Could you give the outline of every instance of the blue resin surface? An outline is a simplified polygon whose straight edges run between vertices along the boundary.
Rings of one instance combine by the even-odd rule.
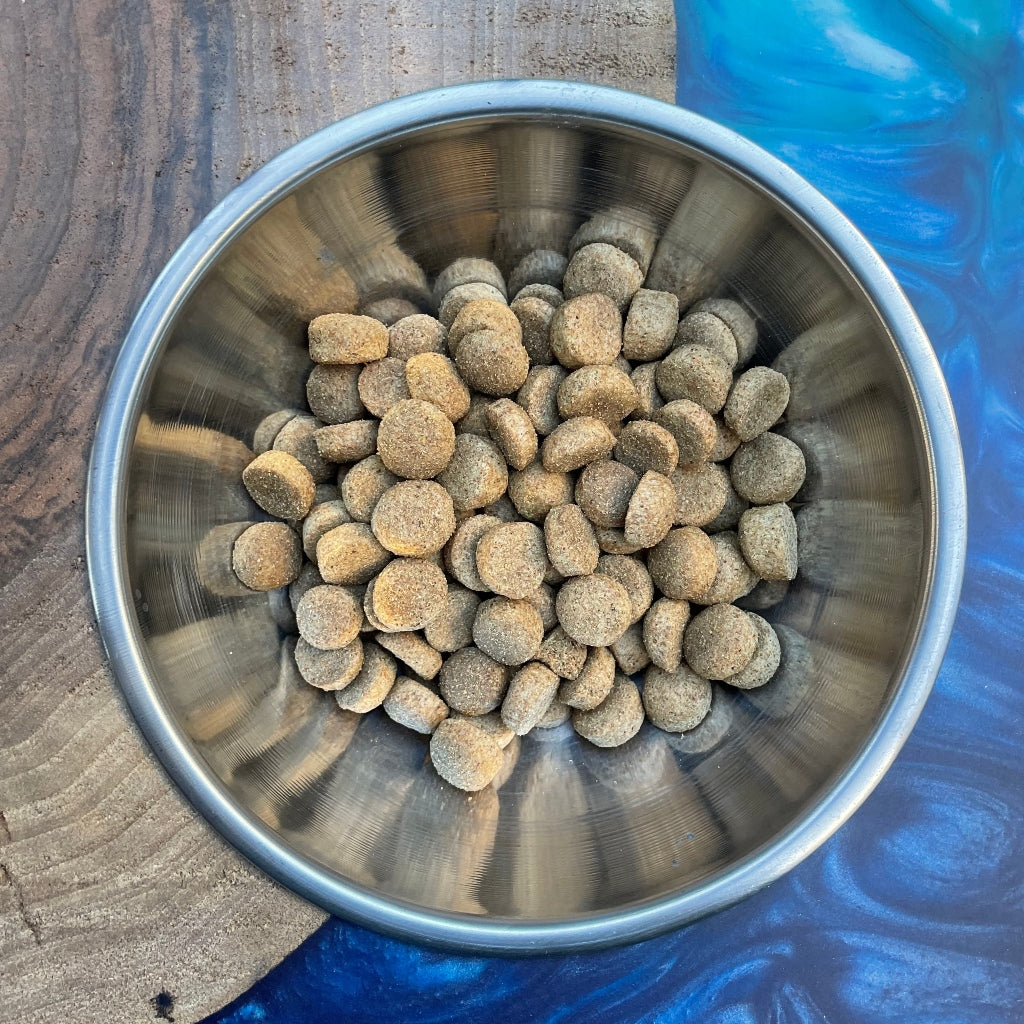
[[[967,573],[956,630],[934,694],[904,751],[871,798],[828,844],[776,884],[732,909],[653,941],[603,953],[530,960],[464,957],[429,951],[332,919],[245,995],[207,1020],[218,1024],[471,1021],[708,1022],[715,1024],[896,1021],[907,1024],[1017,1024],[1024,1019],[1024,349],[1024,5],[1008,0],[712,0],[677,4],[679,103],[745,134],[793,166],[843,210],[889,262],[928,331],[944,368],[959,418],[969,486],[970,536]]]

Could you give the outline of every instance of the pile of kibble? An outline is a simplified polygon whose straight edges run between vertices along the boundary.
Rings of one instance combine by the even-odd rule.
[[[757,331],[751,315],[733,299],[705,299],[681,315],[676,294],[642,288],[650,253],[589,241],[565,256],[552,251],[531,251],[505,279],[493,261],[459,258],[438,276],[434,290],[437,317],[419,313],[394,320],[340,312],[319,316],[309,324],[308,412],[281,410],[260,423],[243,480],[255,503],[280,521],[252,524],[233,545],[233,570],[248,588],[267,591],[288,585],[300,636],[294,649],[298,671],[311,685],[334,692],[340,708],[363,714],[381,706],[397,723],[430,736],[430,760],[445,781],[471,792],[489,784],[502,767],[502,752],[513,736],[570,722],[583,738],[603,748],[625,743],[647,718],[660,729],[679,734],[697,727],[710,710],[712,679],[745,689],[769,682],[781,661],[778,638],[767,620],[734,604],[757,585],[782,587],[797,574],[797,530],[789,503],[804,481],[805,461],[797,444],[770,429],[786,411],[790,388],[785,375],[765,366],[746,367],[755,354]]]

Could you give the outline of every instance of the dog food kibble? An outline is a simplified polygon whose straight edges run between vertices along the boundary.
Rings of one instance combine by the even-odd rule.
[[[606,295],[594,293],[573,297],[557,308],[551,322],[550,341],[552,351],[560,364],[570,370],[590,365],[609,365],[614,363],[621,350],[621,316],[615,303]]]
[[[724,420],[741,441],[749,441],[774,425],[783,414],[789,401],[790,391],[788,380],[783,374],[764,366],[751,368],[738,377],[732,387],[723,410]]]
[[[315,647],[300,637],[296,645],[294,654],[297,667],[304,680],[314,686],[325,691],[339,690],[350,684],[357,676],[362,666],[363,658],[363,643],[358,637],[341,649],[325,650]]]
[[[603,421],[590,416],[579,416],[566,420],[547,436],[540,448],[540,455],[545,470],[552,473],[574,471],[609,454],[614,447],[615,437]]]
[[[375,578],[372,606],[375,615],[385,628],[398,631],[423,629],[442,608],[447,592],[447,580],[442,569],[426,559],[398,558],[388,563]]]
[[[730,370],[737,365],[738,357],[737,345],[731,329],[719,318],[707,312],[691,311],[678,323],[674,339],[675,347],[694,345],[705,348],[713,352],[723,360]]]
[[[508,685],[509,669],[475,647],[469,646],[456,651],[445,660],[440,673],[439,686],[440,692],[451,709],[466,715],[481,715],[493,711],[500,706]]]
[[[535,607],[524,600],[515,600],[503,597],[496,597],[482,602],[478,607],[473,626],[473,639],[479,649],[502,665],[513,666],[521,665],[535,657],[543,641],[543,626],[539,613]]]
[[[245,586],[254,591],[268,591],[289,585],[298,578],[302,567],[302,550],[299,536],[287,524],[280,522],[260,522],[247,527],[234,542],[231,556],[233,572]]]
[[[563,679],[574,679],[581,671],[586,661],[588,648],[569,636],[560,625],[556,624],[545,637],[535,659],[545,665]]]
[[[254,431],[252,447],[255,454],[259,455],[273,448],[273,442],[282,428],[293,418],[299,414],[296,410],[286,409],[269,414],[258,424]]]
[[[634,554],[640,550],[637,545],[626,540],[623,530],[615,528],[603,528],[597,527],[595,532],[601,552],[609,554]]]
[[[618,581],[626,589],[631,605],[630,624],[642,618],[654,599],[654,589],[653,582],[647,568],[642,560],[631,555],[605,553],[600,556],[597,572]]]
[[[797,444],[781,435],[766,431],[752,440],[741,445],[733,456],[730,468],[732,484],[740,496],[756,506],[791,501],[803,483],[806,469],[803,452]]]
[[[340,586],[324,585],[311,588],[301,599],[295,611],[296,619],[300,636],[312,646],[324,650],[335,650],[346,646],[358,636],[363,622],[362,608],[350,591]]]
[[[321,458],[330,463],[355,463],[376,453],[378,425],[377,420],[356,420],[345,423],[327,425],[314,430],[313,437]]]
[[[638,400],[635,387],[627,374],[613,365],[586,366],[572,372],[560,385],[557,398],[559,412],[563,419],[582,416],[595,417],[609,423],[618,423],[629,415],[636,407]]]
[[[739,672],[748,665],[757,647],[758,633],[749,614],[731,604],[717,604],[704,609],[692,618],[685,632],[683,646],[685,660],[692,670],[706,679],[723,680]]]
[[[526,380],[516,396],[516,401],[528,415],[538,435],[545,436],[555,428],[560,421],[557,405],[557,394],[562,382],[568,377],[567,371],[562,366],[552,365],[550,366],[535,366],[529,372]]]
[[[376,642],[404,664],[423,680],[431,680],[438,675],[442,666],[442,657],[429,643],[416,633],[404,631],[389,633],[377,633]]]
[[[325,423],[341,423],[360,418],[364,415],[364,408],[358,392],[358,385],[361,369],[359,365],[330,366],[318,365],[312,369],[306,384],[307,403],[313,415]]]
[[[397,676],[397,664],[393,657],[373,642],[364,642],[363,647],[363,659],[361,667],[354,680],[341,690],[335,691],[335,700],[342,710],[363,714],[370,712],[381,705],[392,688]]]
[[[630,499],[639,481],[639,477],[631,468],[614,461],[606,460],[592,463],[579,474],[575,489],[576,502],[590,521],[597,527],[621,529],[624,525]]]
[[[654,584],[665,596],[678,600],[692,601],[702,597],[714,581],[718,567],[715,548],[710,538],[700,528],[685,526],[671,530],[665,538],[649,552],[647,565]]]
[[[381,496],[391,487],[398,482],[399,478],[388,470],[378,455],[373,455],[350,467],[340,482],[339,489],[349,515],[356,522],[369,523],[374,509]]]
[[[473,641],[472,629],[477,609],[481,599],[476,593],[459,585],[449,585],[447,598],[439,613],[425,626],[424,635],[426,640],[437,652],[450,653],[470,645]]]
[[[441,301],[438,308],[438,319],[451,331],[452,326],[458,316],[467,305],[477,301],[487,301],[505,304],[506,297],[503,291],[492,285],[482,282],[475,282],[456,286],[447,292]]]
[[[515,295],[524,287],[531,284],[541,284],[557,287],[561,286],[568,260],[562,253],[551,250],[541,250],[530,251],[520,259],[508,277],[508,289],[510,294]]]
[[[432,734],[429,745],[431,762],[440,777],[453,786],[467,792],[477,792],[483,789],[495,778],[504,763],[502,748],[494,737],[466,719],[446,719],[439,724]]]
[[[712,699],[712,688],[708,680],[698,675],[685,665],[680,665],[671,672],[652,664],[645,673],[642,699],[647,716],[655,727],[671,733],[683,733],[695,728],[702,722],[710,711]]]
[[[710,313],[722,320],[731,331],[736,345],[739,365],[743,366],[753,357],[757,342],[757,330],[755,322],[748,312],[735,300],[711,298],[699,301],[691,308],[690,313]]]
[[[717,463],[729,459],[734,453],[741,443],[739,438],[735,433],[725,422],[721,415],[714,418],[717,435],[715,443],[708,457],[709,461]]]
[[[708,524],[704,528],[709,534],[726,530],[736,529],[743,512],[749,507],[749,503],[738,495],[733,487],[730,479],[728,483],[728,491],[724,505],[720,513]]]
[[[508,398],[502,398],[488,405],[486,412],[486,420],[490,434],[508,463],[513,469],[522,470],[534,459],[538,450],[538,436],[530,417],[520,405]]]
[[[316,562],[322,577],[326,583],[348,585],[369,583],[391,560],[392,556],[379,542],[368,525],[361,523],[346,523],[329,530],[321,536],[316,546]]]
[[[322,536],[335,527],[352,521],[342,500],[337,499],[319,503],[314,505],[302,523],[301,532],[304,556],[312,562],[316,561],[316,546]]]
[[[565,302],[565,298],[562,292],[556,287],[540,283],[527,284],[516,293],[513,301],[530,298],[535,298],[539,299],[556,309]]]
[[[572,714],[573,726],[577,733],[598,747],[613,747],[620,746],[636,735],[643,723],[645,715],[640,693],[635,683],[627,677],[617,673],[610,693],[600,705],[590,710],[575,709]]]
[[[556,307],[542,298],[529,295],[520,295],[515,298],[510,307],[520,323],[522,331],[522,343],[528,354],[532,365],[543,365],[553,363],[554,357],[550,344],[550,328]]]
[[[369,317],[354,314],[335,313],[318,316],[310,323],[308,332],[310,356],[314,362],[321,364],[351,364],[364,363],[383,358],[388,353],[388,329],[379,321]]]
[[[477,728],[493,737],[498,744],[503,750],[509,746],[516,737],[516,733],[503,723],[499,712],[491,712],[483,715],[473,716],[463,715],[459,713],[449,716],[454,721],[464,720],[469,722]]]
[[[654,415],[665,403],[656,386],[656,372],[659,364],[653,362],[640,365],[631,372],[630,377],[638,396],[638,403],[633,415],[634,419],[639,421],[652,419]]]
[[[510,473],[508,493],[518,513],[525,519],[540,523],[552,508],[573,501],[573,478],[566,472],[549,472],[538,458],[523,470]]]
[[[741,516],[738,525],[738,540],[744,557],[753,570],[764,580],[777,581],[790,581],[795,578],[798,564],[797,551],[797,526],[792,512],[785,503],[748,508]]]
[[[467,433],[456,436],[454,453],[448,465],[437,477],[437,482],[447,490],[457,511],[465,511],[484,507],[499,499],[506,491],[509,479],[507,466],[497,447],[488,439],[472,433]]]
[[[434,305],[440,304],[446,294],[452,289],[460,285],[479,283],[488,284],[495,288],[504,296],[506,285],[500,270],[492,261],[486,259],[470,257],[457,258],[437,276],[433,290]]]
[[[288,597],[293,613],[297,607],[300,600],[311,587],[322,585],[324,581],[314,561],[309,561],[304,564],[297,578],[288,586]]]
[[[273,450],[290,454],[306,467],[315,483],[325,482],[334,476],[335,470],[329,461],[323,457],[319,450],[315,437],[316,430],[323,425],[314,416],[299,415],[294,417],[280,429],[274,441]]]
[[[678,463],[679,451],[677,442],[668,430],[648,420],[634,420],[624,425],[617,439],[613,454],[615,460],[627,466],[640,476],[649,471],[669,475],[675,470]]]
[[[517,735],[525,735],[543,718],[557,694],[560,678],[549,668],[537,662],[530,662],[518,670],[511,678],[501,709],[501,721]]]
[[[477,547],[481,538],[490,530],[500,525],[502,521],[496,517],[488,515],[475,515],[459,524],[451,540],[445,549],[445,564],[451,574],[464,586],[473,591],[482,592],[489,590],[488,586],[481,578],[478,571],[476,559]]]
[[[282,451],[270,450],[256,457],[242,472],[243,483],[252,498],[263,510],[280,519],[302,519],[312,506],[315,493],[315,483],[308,469],[292,455]]]
[[[433,317],[426,314],[415,314],[396,321],[389,329],[389,355],[401,361],[406,360],[418,354],[432,353],[447,354],[447,328]]]
[[[406,399],[393,405],[381,420],[378,435],[378,455],[386,467],[398,476],[413,479],[431,479],[446,468],[455,452],[455,433],[453,424],[444,413],[431,403],[415,399]]]
[[[566,269],[563,281],[563,292],[569,300],[579,296],[598,293],[610,298],[619,310],[624,310],[643,283],[644,275],[635,259],[616,247],[602,241],[582,246],[571,258]]]
[[[643,642],[642,629],[642,624],[637,622],[630,625],[625,632],[610,648],[618,668],[626,675],[632,675],[646,668],[652,662]]]
[[[671,348],[679,319],[679,302],[675,293],[640,289],[635,294],[630,305],[623,331],[623,355],[630,360],[645,362],[662,358]]]
[[[417,306],[407,299],[396,297],[390,297],[376,300],[368,303],[361,308],[362,315],[378,320],[386,326],[391,326],[402,319],[416,314],[420,311]]]
[[[383,709],[391,719],[404,727],[422,734],[430,734],[446,719],[449,709],[443,700],[432,690],[422,683],[405,676],[398,676],[383,702]]]
[[[382,418],[394,404],[410,397],[406,375],[406,361],[396,358],[388,357],[366,365],[359,374],[357,387],[360,400],[367,411],[377,418]]]
[[[753,624],[757,633],[757,642],[753,656],[745,667],[725,680],[729,685],[742,689],[756,689],[768,683],[779,668],[781,657],[781,648],[778,636],[770,623],[761,617],[751,612],[746,613]]]
[[[675,525],[686,525],[703,527],[710,523],[722,512],[732,488],[728,472],[716,463],[701,462],[691,466],[677,468],[669,476],[675,495]]]
[[[461,310],[449,329],[448,340],[449,355],[452,359],[456,358],[459,345],[466,336],[480,331],[489,330],[495,331],[511,341],[522,342],[522,329],[515,314],[504,301],[489,298],[472,301]]]
[[[556,697],[552,702],[542,719],[537,724],[535,728],[545,730],[553,730],[569,721],[573,709]]]
[[[371,529],[382,546],[392,553],[402,556],[423,557],[441,550],[455,532],[456,525],[452,500],[447,491],[436,481],[408,480],[395,484],[383,494],[374,509],[371,519]]]
[[[585,662],[577,675],[571,679],[567,679],[561,684],[558,694],[558,699],[574,709],[589,710],[595,708],[603,702],[611,691],[615,679],[616,663],[610,647],[594,647],[587,649]]]
[[[758,581],[758,577],[745,560],[741,551],[737,535],[734,531],[722,531],[714,534],[711,538],[718,564],[716,575],[711,585],[705,593],[693,599],[698,603],[708,605],[727,603],[732,603],[750,592]]]
[[[570,578],[561,585],[556,600],[556,610],[560,624],[570,637],[587,646],[608,646],[618,639],[630,624],[632,613],[630,595],[622,583],[606,575],[596,573],[590,575]]]
[[[662,597],[653,603],[644,616],[643,629],[643,641],[651,660],[654,664],[668,672],[673,672],[682,662],[682,643],[685,630],[690,618],[690,607],[688,602]]]
[[[519,520],[520,516],[507,493],[482,509],[483,513],[494,516],[504,522],[514,522]],[[468,516],[468,513],[461,513]]]
[[[600,552],[593,526],[577,504],[566,504],[552,509],[545,518],[543,527],[548,558],[553,566],[565,577],[592,574],[596,569]]]
[[[409,358],[405,365],[406,378],[410,397],[430,402],[440,408],[453,423],[459,420],[469,412],[471,399],[469,391],[456,370],[454,363],[445,356],[435,353],[424,353]]]
[[[545,633],[557,625],[557,615],[555,611],[554,592],[552,586],[543,582],[538,589],[523,599],[527,601],[535,607],[540,615]]]
[[[597,212],[580,226],[570,241],[568,251],[573,254],[585,245],[596,242],[602,242],[617,247],[634,259],[645,275],[649,267],[657,242],[657,231],[652,218],[637,209],[614,206]]]
[[[654,413],[653,420],[672,434],[678,446],[678,466],[690,466],[706,461],[714,448],[718,432],[713,418],[703,407],[687,399],[678,399],[668,403]]]
[[[518,522],[499,525],[483,534],[476,546],[476,564],[481,579],[492,592],[511,598],[524,598],[535,591],[542,583],[548,565],[543,531],[533,523]]]
[[[484,329],[466,335],[459,343],[455,361],[463,380],[472,388],[487,395],[498,396],[509,395],[518,390],[526,380],[530,366],[529,356],[521,341],[507,333],[489,329]]]
[[[712,414],[719,412],[726,403],[732,381],[732,374],[729,364],[713,351],[700,345],[684,345],[673,350],[659,365],[655,378],[658,390],[668,403],[685,398],[694,402]]]
[[[658,472],[647,471],[642,477],[629,501],[624,526],[624,538],[642,548],[652,547],[661,541],[672,527],[676,513],[676,491],[670,478]]]

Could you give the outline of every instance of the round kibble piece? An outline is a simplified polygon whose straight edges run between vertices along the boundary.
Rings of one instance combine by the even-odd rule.
[[[642,697],[647,716],[657,728],[673,733],[683,733],[695,728],[702,722],[710,711],[712,699],[712,688],[708,680],[697,675],[687,665],[680,665],[671,672],[652,664],[645,673]]]
[[[371,529],[382,546],[392,553],[402,556],[423,557],[441,550],[455,532],[456,524],[452,500],[447,491],[436,481],[409,480],[397,483],[382,495],[373,512],[371,519]]]
[[[620,671],[627,675],[631,676],[641,671],[652,662],[643,642],[642,629],[642,624],[637,622],[630,625],[625,632],[611,647],[614,659]]]
[[[716,552],[711,540],[705,533],[696,527],[686,526],[672,530],[648,555],[648,568],[654,584],[664,596],[679,600],[695,600],[703,596],[714,581],[718,567]]]
[[[675,496],[674,524],[682,526],[686,525],[703,527],[714,520],[723,510],[732,488],[728,472],[717,464],[703,462],[692,466],[676,468],[669,476]]]
[[[636,390],[627,373],[612,365],[586,366],[572,372],[558,388],[558,407],[560,415],[564,418],[583,416],[595,417],[609,423],[621,421],[634,411],[638,402]]]
[[[644,644],[653,663],[668,672],[673,672],[681,665],[683,636],[691,614],[688,602],[662,597],[653,603],[644,617],[643,630]]]
[[[388,352],[388,330],[381,322],[370,317],[353,314],[333,313],[317,317],[310,323],[308,332],[310,357],[318,364],[355,364],[383,358]]]
[[[743,669],[724,680],[729,685],[742,689],[754,689],[764,685],[772,679],[779,667],[781,659],[781,648],[778,636],[770,623],[760,616],[747,611],[748,617],[753,624],[757,633],[757,643],[753,656]]]
[[[487,329],[474,332],[463,337],[459,344],[455,359],[459,372],[466,383],[477,391],[493,396],[508,395],[518,390],[525,383],[530,367],[529,356],[521,341],[505,332]]]
[[[456,510],[463,511],[484,507],[496,501],[505,493],[509,478],[507,466],[500,452],[490,440],[473,433],[467,433],[456,436],[454,453],[447,467],[437,476],[437,481],[449,494]]]
[[[630,378],[636,390],[638,398],[638,403],[633,415],[636,420],[648,420],[653,418],[655,413],[666,404],[656,387],[656,374],[658,363],[648,363],[635,367],[630,374]]]
[[[616,580],[625,588],[629,596],[631,608],[630,623],[638,621],[646,612],[654,599],[654,585],[646,566],[639,558],[624,554],[606,554],[600,556],[597,572]]]
[[[547,565],[546,549],[542,530],[531,522],[502,523],[483,534],[476,546],[476,561],[480,578],[491,591],[509,598],[524,598],[536,591],[543,581]]]
[[[330,463],[353,463],[373,455],[376,451],[378,424],[377,420],[356,420],[345,423],[328,425],[317,429],[312,433],[315,443],[322,458]]]
[[[668,430],[676,441],[678,449],[678,464],[683,467],[707,461],[717,440],[717,431],[714,420],[707,410],[689,399],[679,399],[668,403],[654,413],[653,418],[654,422]]]
[[[434,305],[439,305],[450,290],[458,286],[475,283],[484,283],[496,288],[504,297],[505,293],[505,282],[500,270],[491,260],[473,257],[463,257],[456,260],[439,273],[434,285],[433,292]]]
[[[419,677],[425,680],[431,680],[438,674],[442,666],[442,659],[440,654],[415,632],[404,631],[391,633],[379,632],[376,637],[378,644],[402,662]]]
[[[342,500],[338,499],[314,505],[302,523],[302,543],[305,556],[313,562],[316,558],[316,546],[322,536],[330,530],[340,525],[351,522],[351,518],[348,513]]]
[[[567,722],[571,718],[572,709],[566,704],[557,698],[552,702],[544,716],[537,724],[535,728],[545,730],[549,730],[557,728]]]
[[[299,414],[297,410],[287,409],[268,414],[255,428],[252,447],[255,454],[259,455],[272,449],[274,440],[282,428],[293,418]]]
[[[790,581],[795,578],[798,566],[797,547],[797,526],[792,512],[784,502],[747,509],[740,517],[738,528],[738,539],[744,558],[757,575],[763,579],[773,581]]]
[[[758,576],[747,563],[743,556],[736,533],[732,531],[721,531],[710,537],[719,563],[715,578],[708,590],[702,595],[694,599],[698,603],[708,605],[733,602],[749,593],[758,581]]]
[[[410,397],[406,375],[406,361],[397,358],[389,357],[364,366],[358,376],[358,392],[362,403],[373,416],[381,418],[397,403]]]
[[[432,734],[430,742],[430,759],[439,776],[451,785],[466,792],[477,792],[485,788],[498,775],[503,763],[502,748],[494,737],[466,719],[446,719],[439,724]]]
[[[509,398],[502,398],[488,405],[486,412],[486,422],[492,438],[498,446],[508,464],[517,470],[523,470],[535,457],[538,450],[538,436],[530,417],[522,407]]]
[[[753,357],[757,343],[757,329],[754,319],[738,302],[728,299],[712,298],[699,301],[691,308],[690,313],[705,312],[710,313],[722,320],[730,328],[736,345],[740,365],[744,365]]]
[[[345,647],[333,650],[322,650],[311,645],[300,636],[295,648],[295,660],[297,668],[305,681],[318,688],[327,691],[336,691],[348,686],[357,676],[362,666],[363,658],[363,643],[358,637]]]
[[[475,515],[458,525],[451,540],[445,549],[445,564],[453,576],[468,589],[479,592],[488,591],[488,585],[481,579],[477,567],[476,557],[479,541],[487,532],[501,524],[502,520],[490,515]]]
[[[632,299],[623,332],[623,353],[628,359],[645,362],[660,359],[666,354],[672,345],[679,319],[679,298],[673,293],[640,288]]]
[[[456,425],[456,434],[470,433],[490,439],[490,434],[486,419],[486,411],[491,401],[487,396],[476,393],[471,393],[470,410]]]
[[[542,298],[534,296],[522,295],[515,298],[510,307],[520,323],[522,330],[522,343],[528,353],[531,365],[542,365],[554,363],[554,356],[550,343],[550,328],[556,307]]]
[[[467,647],[454,652],[445,660],[441,670],[439,684],[440,691],[446,702],[453,710],[465,715],[483,715],[499,707],[507,689],[509,669],[475,647]]]
[[[764,366],[757,366],[746,371],[734,381],[723,411],[724,420],[741,441],[749,441],[774,425],[783,414],[789,401],[790,391],[788,380],[783,374]]]
[[[589,710],[574,710],[572,714],[573,726],[577,733],[598,747],[618,747],[636,735],[644,721],[644,708],[638,688],[632,680],[622,674],[616,674],[612,689],[604,701],[596,708]]]
[[[538,298],[550,305],[555,310],[565,301],[563,293],[555,286],[539,283],[527,284],[515,294],[514,300],[529,298]]]
[[[361,523],[348,523],[337,526],[322,535],[316,545],[316,561],[324,582],[347,585],[369,583],[391,560],[391,554],[381,545],[368,525]]]
[[[540,449],[540,456],[545,469],[549,472],[571,472],[608,455],[614,447],[616,438],[603,421],[590,416],[577,416],[562,423],[546,437]]]
[[[735,433],[724,421],[721,417],[714,417],[717,435],[715,443],[708,457],[710,462],[721,462],[731,457],[741,443],[739,438]]]
[[[372,455],[351,467],[344,476],[339,485],[342,498],[349,514],[354,521],[362,523],[370,523],[374,509],[381,496],[390,488],[399,482],[399,478],[388,469],[378,455]]]
[[[504,724],[518,735],[525,735],[543,718],[558,692],[559,678],[551,669],[537,662],[529,662],[513,675],[501,707],[501,718]]]
[[[305,516],[313,504],[315,493],[315,483],[308,469],[293,456],[282,451],[271,450],[258,456],[246,466],[242,474],[243,483],[253,500],[266,512],[281,519],[299,519]]]
[[[712,533],[728,530],[736,529],[743,512],[749,507],[749,503],[738,495],[732,485],[730,477],[726,500],[721,512],[710,522],[704,526],[705,532]]]
[[[574,577],[563,583],[556,598],[556,610],[560,623],[567,634],[580,643],[589,646],[607,646],[619,638],[630,624],[632,613],[632,606],[629,593],[619,581],[599,573],[586,576]]]
[[[600,552],[593,526],[578,505],[566,504],[553,509],[545,517],[543,530],[548,558],[557,570],[565,577],[588,575],[596,570]]]
[[[634,208],[614,206],[597,212],[579,227],[569,242],[569,253],[573,254],[587,244],[601,242],[617,247],[635,260],[644,274],[648,270],[657,242],[657,232],[654,222],[650,216]]]
[[[302,567],[302,549],[299,537],[287,524],[278,522],[260,522],[247,527],[235,540],[232,550],[232,567],[235,574],[244,585],[254,591],[268,591],[286,586],[297,579]]]
[[[539,458],[521,471],[512,472],[509,476],[508,494],[520,515],[530,521],[541,522],[552,508],[569,503],[573,500],[573,479],[567,472],[548,472]]]
[[[438,318],[450,331],[458,316],[466,306],[477,301],[489,301],[505,305],[506,298],[503,291],[489,284],[480,282],[458,285],[447,292],[440,304],[438,310]],[[451,341],[449,336],[449,345]]]
[[[558,699],[572,708],[586,710],[594,709],[603,702],[611,691],[615,679],[616,663],[609,647],[593,647],[588,650],[586,660],[580,672],[574,679],[566,680],[561,684],[558,694]]]
[[[541,284],[557,287],[561,285],[568,262],[567,258],[561,253],[551,250],[535,250],[526,254],[513,269],[508,278],[508,293],[515,295],[524,287],[530,284]]]
[[[684,636],[683,648],[686,662],[695,673],[707,679],[724,680],[737,673],[747,666],[754,654],[757,644],[758,632],[748,613],[730,604],[717,604],[704,609],[692,618]]]
[[[448,715],[448,707],[442,699],[428,687],[422,683],[404,676],[398,676],[383,703],[384,710],[390,718],[400,725],[422,734],[431,734]]]
[[[322,585],[324,581],[317,567],[314,562],[305,562],[298,576],[288,589],[289,602],[294,613],[300,600],[308,590],[315,586]]]
[[[569,636],[560,625],[555,625],[543,640],[535,659],[545,665],[562,679],[574,679],[585,665],[588,648]]]
[[[748,595],[747,595],[736,603],[746,611],[763,611],[775,606],[784,599],[789,589],[789,583],[785,581],[777,581],[761,580]]]
[[[447,467],[455,450],[455,433],[453,425],[439,408],[422,400],[408,399],[396,403],[385,415],[381,421],[378,433],[378,453],[385,466],[398,476],[413,479],[430,479]]]
[[[381,705],[388,695],[397,677],[397,663],[391,655],[372,642],[365,642],[363,646],[363,662],[358,674],[352,682],[343,689],[335,692],[335,700],[341,710],[364,714],[370,712]]]
[[[394,630],[418,630],[426,626],[442,607],[447,594],[447,580],[443,571],[432,562],[421,559],[399,558],[388,563],[375,579],[372,605],[375,616],[386,628]]]
[[[340,586],[324,585],[311,588],[301,599],[295,611],[296,619],[300,636],[314,647],[324,650],[335,650],[346,646],[358,636],[363,622],[362,607],[349,590]]]
[[[538,610],[527,601],[497,597],[482,602],[478,607],[473,626],[473,639],[479,649],[501,664],[512,666],[521,665],[535,657],[543,640],[543,625]]]
[[[296,415],[277,433],[272,450],[284,452],[291,455],[307,468],[315,483],[325,482],[335,474],[335,467],[320,453],[315,437],[316,431],[322,424],[314,416]]]
[[[473,642],[473,624],[480,601],[479,596],[470,590],[460,586],[449,585],[448,596],[440,611],[425,628],[424,635],[428,643],[436,650],[443,653],[450,653],[468,646]]]
[[[741,445],[733,457],[730,466],[731,479],[736,492],[743,498],[755,505],[765,505],[789,501],[796,495],[805,478],[806,468],[803,452],[794,442],[776,433],[764,432],[754,439]]]
[[[579,248],[569,261],[563,280],[563,291],[568,299],[597,292],[610,298],[619,310],[624,310],[643,283],[644,275],[636,260],[616,247],[602,242],[596,242]]]
[[[318,365],[311,370],[306,383],[307,402],[312,413],[324,423],[343,423],[360,418],[365,414],[358,390],[358,382],[361,369],[359,365],[324,366]]]
[[[452,720],[464,720],[469,722],[479,729],[492,736],[503,750],[509,746],[517,735],[503,723],[499,712],[492,712],[484,715],[470,716],[459,714],[450,716]]]
[[[516,401],[528,415],[538,435],[545,436],[557,427],[560,421],[557,406],[557,394],[561,384],[567,377],[567,372],[562,366],[535,366],[529,371],[526,382],[517,394]]]
[[[409,358],[405,365],[406,378],[410,397],[430,402],[438,407],[453,423],[466,415],[470,408],[470,394],[458,373],[453,362],[445,356],[435,353],[425,353]]]
[[[557,624],[557,615],[555,611],[555,602],[554,591],[551,585],[543,583],[537,590],[523,599],[527,601],[535,607],[540,615],[545,632],[554,628]]]
[[[669,475],[677,468],[679,454],[678,444],[672,434],[665,428],[647,420],[636,420],[624,425],[618,437],[614,450],[614,459],[627,466],[640,476],[649,471]]]
[[[629,467],[614,461],[609,460],[592,463],[585,468],[576,482],[575,493],[576,502],[590,521],[597,527],[620,529],[624,526],[629,503],[639,481],[637,474]]]
[[[509,341],[522,342],[522,329],[513,311],[502,301],[491,299],[483,299],[470,302],[462,309],[452,324],[448,334],[448,345],[451,358],[456,358],[458,348],[463,338],[472,333],[487,330],[493,330],[507,337]]]
[[[685,345],[673,350],[660,364],[655,374],[656,384],[661,395],[669,402],[688,398],[712,414],[720,411],[726,402],[733,379],[730,366],[713,351],[698,345]]]
[[[621,316],[616,305],[608,296],[601,294],[583,294],[566,302],[555,310],[550,329],[550,342],[553,353],[561,365],[571,370],[590,365],[609,365],[614,363],[621,350]]]
[[[595,533],[600,548],[603,553],[628,555],[636,553],[642,549],[635,544],[626,540],[623,530],[612,528],[596,528]]]
[[[695,345],[708,349],[720,357],[731,370],[737,364],[738,354],[736,342],[731,330],[721,319],[707,312],[689,312],[680,322],[676,330],[674,342],[676,347]]]
[[[667,535],[673,524],[676,512],[676,493],[672,481],[666,476],[660,473],[648,471],[641,478],[629,502],[625,519],[624,532],[626,539],[642,548],[653,547]]]
[[[406,360],[417,354],[432,352],[445,354],[447,350],[447,330],[442,323],[430,315],[419,313],[399,319],[389,329],[389,355],[400,360]]]

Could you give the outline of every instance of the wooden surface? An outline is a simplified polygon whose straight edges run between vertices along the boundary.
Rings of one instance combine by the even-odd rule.
[[[323,913],[274,884],[225,845],[173,789],[130,720],[108,669],[92,614],[84,555],[84,484],[92,432],[106,379],[129,319],[161,266],[190,230],[233,186],[286,146],[327,123],[381,100],[443,84],[499,77],[575,78],[616,85],[672,101],[675,81],[674,21],[669,0],[560,0],[484,5],[465,0],[357,3],[334,0],[195,0],[186,4],[105,0],[0,0],[0,427],[0,823],[0,1017],[6,1022],[196,1020],[243,990],[322,922]]]

